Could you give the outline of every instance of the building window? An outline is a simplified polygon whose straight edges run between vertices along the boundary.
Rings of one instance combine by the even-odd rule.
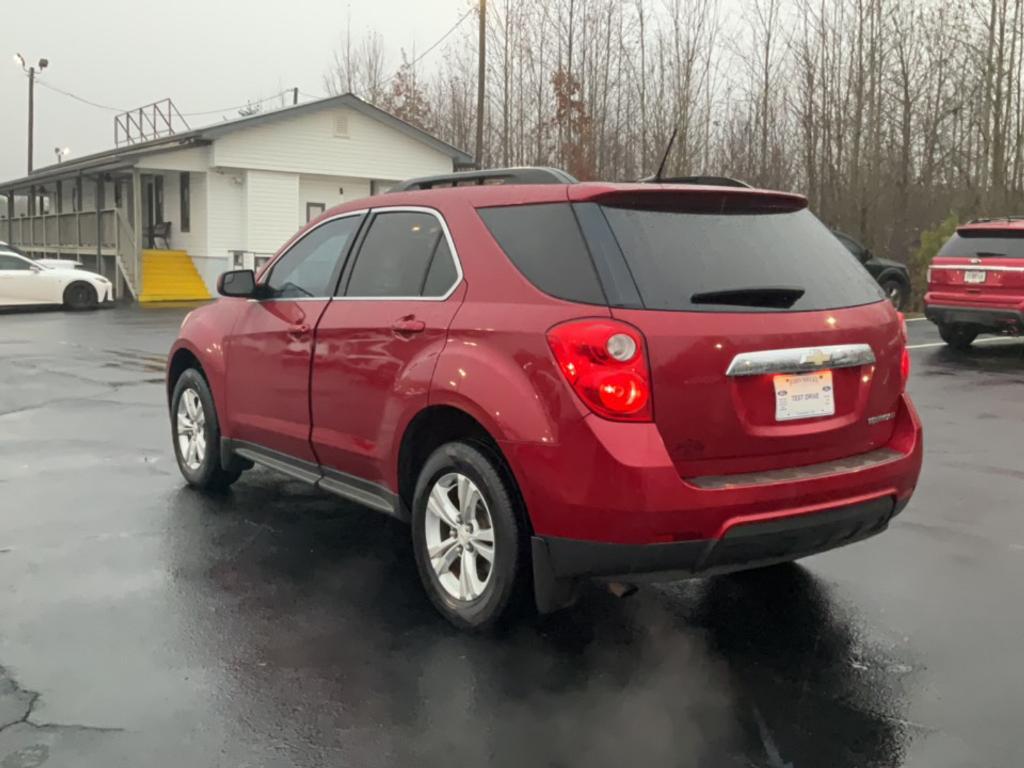
[[[75,179],[72,189],[72,210],[79,213],[82,209],[82,179],[80,176]]]
[[[314,202],[306,202],[306,222],[309,222],[316,218],[325,212],[326,207],[324,203]]]
[[[187,171],[180,174],[180,231],[184,233],[190,232],[190,175]]]

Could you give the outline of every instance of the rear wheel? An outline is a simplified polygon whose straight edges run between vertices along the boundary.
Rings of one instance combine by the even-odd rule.
[[[79,281],[72,283],[66,287],[63,296],[63,302],[65,307],[72,310],[81,310],[93,308],[97,305],[98,301],[97,293],[94,287],[88,283]]]
[[[414,495],[412,515],[412,529],[414,552],[419,575],[430,600],[442,615],[460,629],[480,630],[492,627],[518,603],[528,585],[528,559],[525,546],[525,536],[514,498],[494,461],[474,445],[461,441],[444,444],[432,453],[421,470]]]
[[[959,351],[964,351],[968,349],[979,334],[979,331],[970,326],[959,324],[944,324],[939,326],[939,332],[942,339],[951,347]]]
[[[213,398],[205,379],[198,370],[191,368],[183,372],[176,383],[171,400],[171,415],[175,453],[180,471],[190,485],[205,490],[224,490],[239,478],[241,471],[223,469],[219,448],[221,435]]]
[[[908,293],[907,289],[903,282],[899,280],[890,278],[882,282],[881,286],[886,295],[889,300],[897,310],[902,310],[905,306]]]

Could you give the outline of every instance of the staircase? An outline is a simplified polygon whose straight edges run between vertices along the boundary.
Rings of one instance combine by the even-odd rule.
[[[190,301],[209,300],[211,296],[188,253],[181,250],[153,250],[147,249],[142,251],[142,292],[139,296],[140,303],[155,302]]]

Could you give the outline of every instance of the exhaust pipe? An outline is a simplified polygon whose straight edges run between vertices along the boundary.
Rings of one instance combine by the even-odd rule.
[[[638,587],[634,584],[619,582],[608,582],[606,586],[610,594],[620,599],[630,597],[638,591]]]

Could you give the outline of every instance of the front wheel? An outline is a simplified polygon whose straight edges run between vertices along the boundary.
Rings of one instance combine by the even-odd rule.
[[[979,334],[978,331],[969,326],[958,324],[944,324],[939,326],[940,337],[952,348],[959,351],[966,351],[971,345]]]
[[[219,423],[211,392],[205,379],[197,369],[187,369],[176,382],[171,400],[171,414],[175,454],[180,471],[190,485],[205,490],[223,490],[236,481],[242,472],[235,470],[225,470],[221,464]]]
[[[451,442],[436,449],[423,466],[415,490],[412,513],[412,533],[414,553],[419,575],[430,600],[442,615],[459,629],[482,630],[493,626],[524,598],[528,580],[528,558],[525,545],[526,537],[513,495],[494,460],[477,446],[464,442]]]
[[[76,281],[66,287],[63,296],[63,302],[65,307],[71,310],[81,310],[90,309],[96,307],[98,303],[98,296],[95,288],[87,282]]]

